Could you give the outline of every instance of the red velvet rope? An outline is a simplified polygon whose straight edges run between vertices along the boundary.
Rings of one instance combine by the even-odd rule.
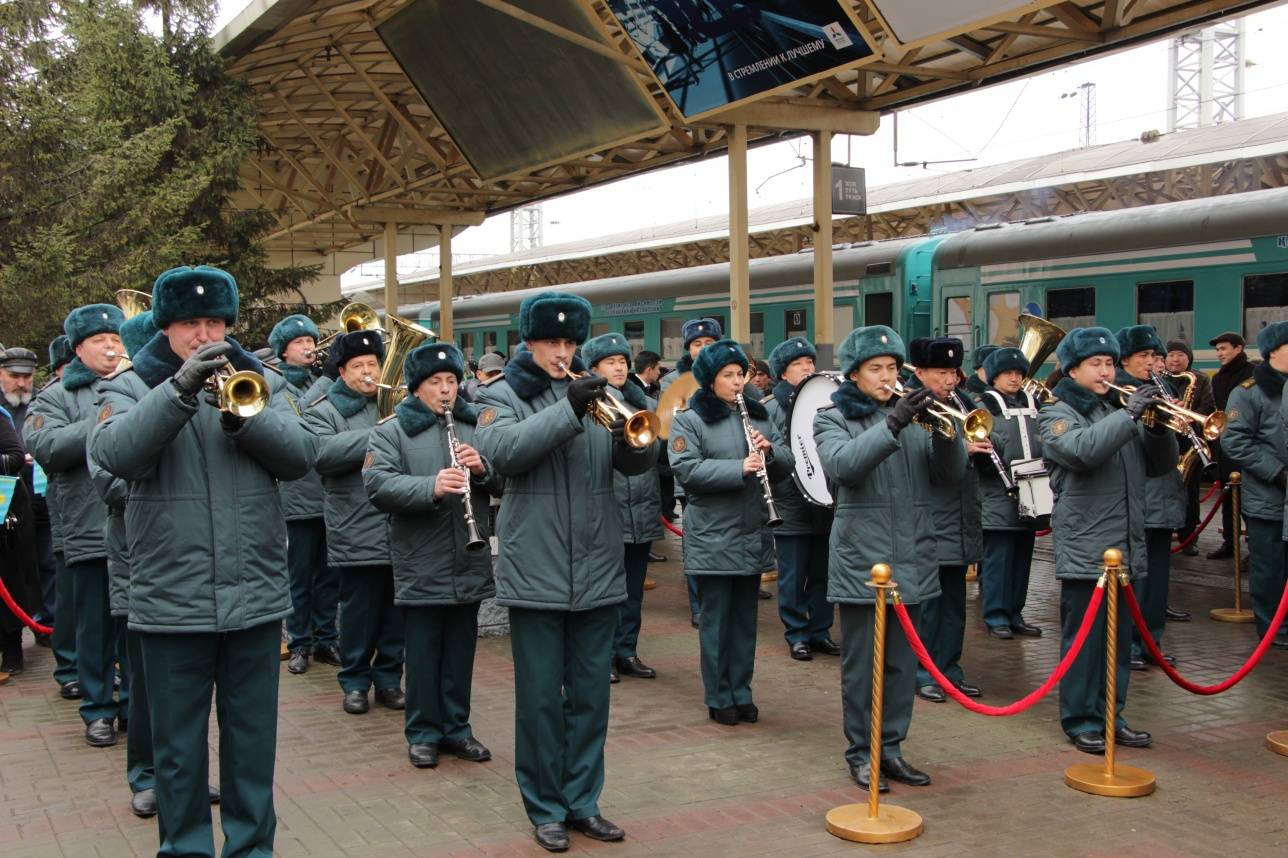
[[[19,606],[0,579],[0,598],[13,614],[25,625],[38,634],[52,634],[54,628],[39,624],[33,619]]]
[[[675,525],[664,517],[659,515],[659,519],[667,530],[678,536],[683,537],[683,531],[675,526]]]
[[[1096,586],[1072,645],[1053,672],[1041,686],[1023,698],[1007,706],[997,707],[978,703],[965,695],[945,677],[934,663],[919,636],[904,604],[896,602],[894,609],[904,633],[920,663],[933,677],[946,694],[970,711],[987,716],[1008,716],[1017,714],[1033,706],[1062,680],[1079,654],[1089,634],[1104,597],[1105,587]]]
[[[1194,542],[1211,521],[1221,506],[1224,500],[1224,493],[1217,499],[1202,522],[1187,538],[1171,549],[1171,554],[1178,553]],[[1204,498],[1200,500],[1200,504],[1207,501],[1219,488],[1219,483],[1213,483],[1212,487]]]
[[[1238,683],[1257,665],[1271,645],[1288,609],[1288,586],[1284,591],[1270,626],[1255,650],[1236,673],[1221,683],[1206,686],[1196,684],[1184,678],[1165,660],[1150,633],[1131,585],[1124,586],[1128,607],[1142,639],[1153,660],[1175,684],[1192,693],[1200,695],[1214,695],[1224,692]]]

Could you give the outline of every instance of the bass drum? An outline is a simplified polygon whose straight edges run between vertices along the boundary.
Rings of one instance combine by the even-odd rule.
[[[831,373],[815,373],[801,382],[792,394],[787,417],[788,438],[795,461],[793,479],[804,498],[810,503],[824,507],[832,507],[833,499],[821,466],[813,433],[814,418],[819,410],[832,405],[831,395],[840,387],[841,376]]]

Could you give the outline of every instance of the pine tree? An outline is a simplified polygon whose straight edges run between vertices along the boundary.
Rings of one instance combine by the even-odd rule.
[[[304,266],[270,269],[259,239],[272,220],[266,211],[233,210],[228,201],[238,182],[238,168],[257,143],[252,97],[242,83],[226,75],[208,43],[215,5],[211,0],[134,4],[121,0],[8,0],[0,6],[0,259],[0,342],[40,349],[59,332],[66,313],[79,304],[111,300],[114,289],[149,290],[156,275],[173,266],[206,263],[227,269],[238,281],[245,318],[234,333],[249,347],[263,343],[273,322],[290,311],[304,310],[319,320],[333,314],[334,307],[283,306],[318,270]]]

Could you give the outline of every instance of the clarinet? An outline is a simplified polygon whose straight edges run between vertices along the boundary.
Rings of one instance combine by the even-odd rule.
[[[761,465],[756,473],[761,484],[764,502],[768,513],[768,526],[772,528],[782,524],[782,519],[778,514],[772,492],[771,484],[762,454]],[[734,396],[739,411],[749,454],[756,452],[752,434],[752,425],[743,395],[739,393]]]
[[[451,412],[452,404],[450,400],[444,400],[443,420],[448,440],[451,467],[463,472],[467,479],[467,492],[462,496],[463,513],[467,529],[467,550],[474,551],[482,548],[487,544],[478,531],[475,516],[472,508],[468,469],[461,465],[457,453],[458,440],[456,435],[454,422]]]
[[[1004,487],[1005,492],[1013,497],[1017,495],[1018,489],[1016,484],[995,448],[990,447],[988,455]],[[969,408],[969,403],[963,402],[961,397],[955,393],[949,394],[961,404]]]

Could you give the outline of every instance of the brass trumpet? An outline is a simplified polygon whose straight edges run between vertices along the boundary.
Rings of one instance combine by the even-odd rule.
[[[228,366],[218,370],[209,377],[205,388],[216,395],[218,409],[243,418],[251,417],[259,413],[268,405],[271,395],[271,391],[267,381],[262,375],[249,370],[233,371]]]
[[[639,449],[647,447],[659,436],[661,422],[656,413],[648,410],[636,410],[619,401],[604,389],[596,400],[592,401],[587,410],[588,415],[606,429],[610,429],[612,423],[619,419],[624,421],[623,438],[629,446]],[[573,372],[564,362],[557,364],[563,372],[573,379],[584,377],[589,374]]]
[[[1151,407],[1150,411],[1162,412],[1168,416],[1165,425],[1179,434],[1189,434],[1189,424],[1200,426],[1202,438],[1207,441],[1213,441],[1219,438],[1226,426],[1227,418],[1223,411],[1215,411],[1208,415],[1203,415],[1184,407],[1178,402],[1170,401],[1164,392]],[[1132,385],[1120,386],[1110,382],[1105,382],[1108,387],[1120,394],[1120,401],[1124,406],[1130,396],[1136,392],[1137,387]],[[1148,425],[1152,425],[1156,417],[1151,416],[1142,419]]]
[[[989,440],[993,427],[992,415],[983,409],[974,409],[966,413],[936,399],[931,399],[928,419],[922,419],[920,414],[916,422],[927,431],[937,432],[947,439],[956,438],[956,424],[961,423],[966,440],[977,443]],[[894,386],[884,385],[885,389],[897,396],[905,396],[909,391],[897,380]]]

